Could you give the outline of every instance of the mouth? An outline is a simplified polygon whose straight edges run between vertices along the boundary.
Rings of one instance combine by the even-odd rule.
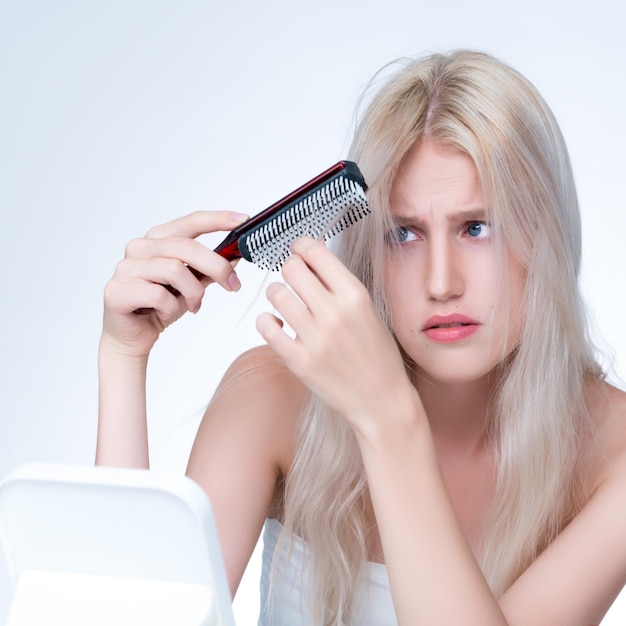
[[[465,315],[456,313],[455,314],[443,315],[434,315],[427,319],[422,329],[424,331],[435,329],[446,329],[463,327],[468,326],[476,326],[480,325],[477,321]]]
[[[445,316],[434,316],[428,319],[423,327],[423,331],[430,340],[439,343],[452,343],[461,341],[467,339],[479,330],[480,324],[476,321],[468,317],[457,314]]]

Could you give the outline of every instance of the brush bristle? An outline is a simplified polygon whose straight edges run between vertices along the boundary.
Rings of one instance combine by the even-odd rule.
[[[290,245],[299,237],[307,236],[317,239],[322,238],[327,239],[363,218],[370,211],[363,186],[354,180],[339,176],[305,198],[276,215],[269,221],[245,236],[245,246],[253,263],[263,269],[278,270],[290,254]]]

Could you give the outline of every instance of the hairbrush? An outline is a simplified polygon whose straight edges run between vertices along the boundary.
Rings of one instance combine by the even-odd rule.
[[[228,260],[245,259],[263,269],[278,270],[290,254],[290,246],[297,239],[304,236],[327,239],[362,219],[370,212],[366,197],[367,185],[356,163],[342,160],[248,220],[230,232],[214,251]],[[191,267],[187,268],[198,278],[203,278],[203,274]],[[152,312],[151,308],[136,309],[135,313],[142,314]],[[171,293],[179,295],[178,291],[170,285],[164,285]]]
[[[290,247],[294,240],[303,236],[326,239],[353,224],[370,212],[365,193],[367,186],[357,165],[350,161],[340,161],[314,178],[230,232],[214,251],[229,260],[243,258],[264,269],[278,270],[290,254]]]

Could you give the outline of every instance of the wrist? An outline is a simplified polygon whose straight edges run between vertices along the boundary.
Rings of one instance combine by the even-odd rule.
[[[124,363],[130,366],[145,367],[147,366],[150,350],[141,350],[131,347],[108,334],[105,329],[102,333],[100,339],[98,357],[100,363],[110,361],[114,361],[120,363]]]
[[[377,407],[370,407],[366,414],[359,416],[359,419],[350,419],[357,439],[362,448],[367,447],[374,449],[387,446],[394,447],[398,442],[405,441],[416,436],[420,438],[430,437],[430,426],[420,398],[412,384],[408,381],[400,388],[391,391],[378,403]]]

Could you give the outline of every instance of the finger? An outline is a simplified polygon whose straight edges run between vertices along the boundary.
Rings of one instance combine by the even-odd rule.
[[[281,320],[272,314],[265,312],[258,316],[256,322],[256,328],[266,342],[287,365],[290,362],[294,351],[296,348],[296,341],[287,335],[283,328],[283,324]]]
[[[176,259],[159,258],[147,260],[142,259],[133,261],[126,273],[127,280],[135,283],[144,282],[155,284],[183,300],[186,309],[195,312],[199,310],[206,286],[186,265]]]
[[[232,263],[207,248],[195,240],[187,238],[149,239],[134,239],[126,245],[126,259],[145,259],[152,263],[158,259],[168,259],[176,265],[159,265],[155,263],[154,267],[167,268],[187,268],[187,272],[184,276],[191,273],[206,286],[212,282],[217,282],[225,289],[229,291],[237,291],[240,287],[240,283]],[[150,279],[163,284],[173,284],[167,280],[168,276],[156,277],[153,273]],[[176,289],[180,290],[177,285],[173,285]],[[204,280],[205,276],[209,280]]]
[[[316,273],[308,266],[303,258],[296,254],[292,254],[285,262],[282,269],[282,274],[286,282],[308,308],[315,314],[319,314],[329,306],[328,301],[329,292],[327,288],[320,280]]]
[[[181,314],[181,304],[180,300],[160,285],[148,282],[128,282],[122,283],[111,281],[105,288],[105,308],[115,313],[122,314],[128,314],[136,312],[147,313],[156,313],[160,320],[169,320]]]
[[[151,308],[153,304],[144,300],[150,296],[156,298],[154,306],[159,306],[164,291],[181,300],[185,310],[197,312],[200,308],[206,287],[210,281],[206,277],[201,280],[184,264],[179,260],[163,258],[153,259],[125,259],[119,263],[111,283],[118,285],[130,284],[134,290],[145,283],[153,285],[157,288],[144,292],[149,296],[143,296],[142,308]],[[234,281],[231,276],[227,280],[226,288],[231,291],[236,291],[239,287],[239,281],[235,275]],[[227,263],[231,273],[234,274],[231,265]],[[133,297],[129,302],[134,303]]]
[[[341,293],[346,287],[354,286],[357,280],[322,241],[313,239],[308,237],[297,239],[292,245],[292,251],[295,255],[299,256],[314,273],[326,288],[333,293]]]
[[[309,309],[303,303],[288,287],[279,283],[272,283],[267,288],[266,293],[268,300],[285,321],[304,342],[309,341],[315,331],[315,320]]]
[[[130,241],[126,244],[125,251],[125,258],[139,258],[162,257],[178,258],[183,261],[188,261],[201,254],[207,248],[196,240],[186,237],[172,237],[163,238],[137,238]]]
[[[161,225],[155,226],[146,234],[146,238],[159,239],[173,237],[185,237],[193,239],[203,234],[219,231],[230,231],[249,219],[248,215],[241,213],[230,211],[197,211],[188,215],[176,219]]]

